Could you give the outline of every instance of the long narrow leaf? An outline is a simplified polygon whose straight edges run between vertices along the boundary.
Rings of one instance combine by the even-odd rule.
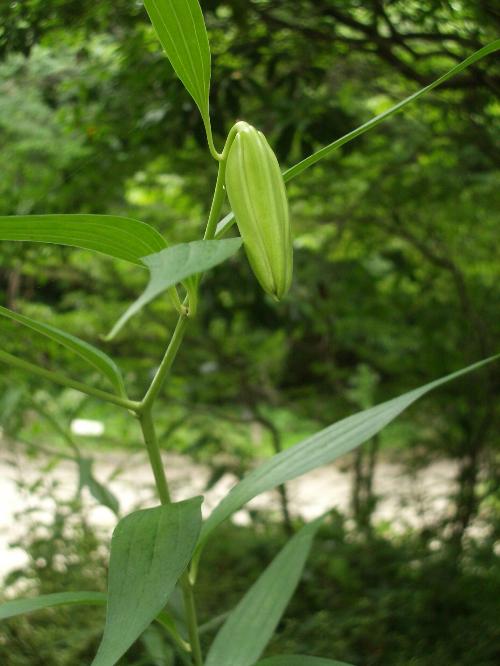
[[[393,114],[401,110],[407,105],[448,80],[464,70],[471,65],[488,55],[500,49],[500,39],[498,39],[475,52],[436,80],[403,100],[386,111],[376,116],[359,127],[316,152],[286,171],[284,175],[285,181],[288,181],[295,177],[314,164],[328,156],[338,148],[369,130],[375,127]]]
[[[467,58],[430,84],[411,95],[382,113],[376,116],[352,131],[327,145],[287,170],[283,174],[285,182],[290,181],[311,166],[323,159],[330,156],[337,149],[354,139],[377,126],[389,117],[428,92],[432,90],[488,55],[500,49],[500,38],[490,43],[472,54]],[[216,237],[220,238],[234,223],[234,213],[230,213],[217,224]]]
[[[418,399],[430,391],[498,359],[499,355],[479,362],[369,409],[348,417],[330,426],[292,447],[274,456],[245,477],[229,493],[217,506],[203,526],[200,541],[194,561],[193,574],[195,576],[197,563],[204,543],[215,528],[233,513],[250,500],[260,494],[323,465],[327,464],[369,440]]]
[[[284,547],[245,595],[229,616],[212,643],[204,666],[250,666],[259,658],[273,634],[286,607],[298,584],[316,532],[322,520],[317,520],[302,528]]]
[[[223,262],[235,253],[241,247],[242,241],[240,237],[222,240],[203,240],[179,244],[165,249],[158,253],[143,258],[142,260],[149,270],[150,276],[149,281],[143,293],[131,305],[120,318],[106,338],[111,339],[120,331],[130,318],[136,314],[146,305],[162,293],[191,276],[208,270]]]
[[[211,59],[209,43],[203,16],[198,0],[144,0],[144,4],[154,28],[165,52],[177,75],[198,106],[204,120],[208,120],[208,113]]]
[[[99,349],[80,339],[49,324],[40,322],[0,306],[0,316],[8,318],[39,333],[65,347],[79,356],[105,376],[115,389],[119,395],[125,395],[125,389],[123,379],[120,370],[114,361],[107,355]]]
[[[95,605],[104,605],[106,602],[106,594],[98,592],[66,592],[43,595],[33,598],[17,599],[8,601],[0,605],[0,620],[2,620],[44,609],[64,605],[74,605],[78,604]]]
[[[105,605],[107,597],[106,593],[96,592],[66,592],[41,595],[37,597],[11,600],[0,604],[0,621],[27,614],[44,609],[67,605]],[[185,650],[186,646],[178,631],[174,620],[167,612],[162,611],[156,616],[155,621],[163,626],[169,633],[178,645],[182,646]]]
[[[138,407],[139,403],[127,399],[126,397],[117,395],[94,387],[78,381],[58,372],[48,370],[43,367],[13,355],[0,349],[0,362],[19,369],[26,372],[31,375],[40,377],[65,387],[72,388],[85,394],[94,396],[122,407],[130,410],[134,410]]]
[[[323,658],[301,655],[284,655],[282,656],[271,657],[260,661],[254,666],[353,666],[346,663]]]
[[[103,638],[92,666],[113,666],[163,609],[179,578],[191,558],[201,526],[201,498],[194,498],[187,501],[134,512],[120,521],[114,531],[111,546],[109,573],[107,617]]]
[[[71,214],[65,215],[48,215],[0,216],[0,240],[29,241],[66,245],[95,251],[143,266],[140,260],[143,256],[160,251],[166,247],[166,241],[153,227],[134,219],[110,215]]]

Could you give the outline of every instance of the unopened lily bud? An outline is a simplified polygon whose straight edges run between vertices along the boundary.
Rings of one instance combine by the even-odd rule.
[[[237,132],[228,154],[225,181],[227,193],[246,252],[249,262],[256,277],[264,290],[278,300],[286,294],[291,284],[293,265],[293,255],[288,203],[284,181],[277,159],[263,134],[252,126],[244,122],[235,125]]]

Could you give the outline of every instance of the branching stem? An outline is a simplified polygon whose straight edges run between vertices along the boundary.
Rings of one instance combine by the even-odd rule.
[[[179,317],[171,339],[161,363],[144,398],[136,410],[139,414],[150,410],[162,387],[165,379],[174,361],[184,336],[188,321],[187,314],[181,314]]]
[[[152,408],[176,357],[183,340],[189,317],[195,312],[181,312],[172,336],[159,367],[142,401],[136,404],[133,410],[139,419],[158,493],[161,503],[165,505],[172,502],[152,416]],[[195,666],[203,666],[203,660],[200,642],[193,586],[186,572],[179,581],[182,589],[192,658]],[[236,133],[232,130],[229,135],[221,159],[210,212],[204,235],[204,240],[212,240],[215,235],[216,226],[220,215],[225,195],[224,183],[227,152]],[[189,302],[197,300],[197,293],[189,293]],[[196,292],[199,286],[195,281],[190,288]]]

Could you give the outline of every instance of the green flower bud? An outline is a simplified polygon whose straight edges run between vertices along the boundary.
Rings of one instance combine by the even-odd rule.
[[[291,284],[293,265],[293,253],[288,204],[285,185],[277,159],[263,134],[245,122],[239,122],[236,126],[237,132],[229,151],[227,161],[225,183],[228,196],[244,245],[249,262],[256,277],[264,290],[278,300],[286,294]]]

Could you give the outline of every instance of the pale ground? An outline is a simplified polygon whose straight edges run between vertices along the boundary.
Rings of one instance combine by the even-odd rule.
[[[375,522],[388,521],[394,530],[432,522],[449,511],[447,497],[453,489],[456,470],[452,463],[446,462],[432,464],[416,476],[405,475],[400,466],[384,462],[378,465],[375,481],[375,492],[383,496],[379,503],[375,515]],[[9,571],[26,562],[26,553],[20,548],[9,548],[9,544],[23,533],[23,524],[16,522],[15,514],[33,505],[43,509],[41,517],[52,514],[54,500],[45,499],[41,508],[39,500],[30,496],[19,488],[18,481],[28,482],[40,479],[44,459],[29,459],[21,453],[6,450],[4,443],[0,442],[0,579]],[[287,484],[292,512],[307,519],[317,517],[330,508],[346,509],[349,503],[351,474],[343,470],[349,460],[347,456],[341,462],[314,471]],[[120,467],[120,473],[109,485],[120,501],[122,515],[138,507],[156,505],[151,472],[144,455],[112,452],[101,455],[94,465],[95,476],[103,482]],[[177,455],[165,455],[164,460],[174,498],[178,500],[201,494],[209,476],[209,470]],[[58,498],[69,498],[74,494],[77,484],[76,466],[70,462],[61,462],[52,470],[42,472],[45,480],[58,480]],[[98,505],[87,495],[91,521],[111,534],[116,518],[109,509]],[[227,474],[205,496],[203,510],[205,517],[237,480]],[[248,506],[254,508],[278,509],[277,493],[273,491],[254,499]],[[248,511],[244,509],[234,515],[235,522],[244,523],[249,521]]]

